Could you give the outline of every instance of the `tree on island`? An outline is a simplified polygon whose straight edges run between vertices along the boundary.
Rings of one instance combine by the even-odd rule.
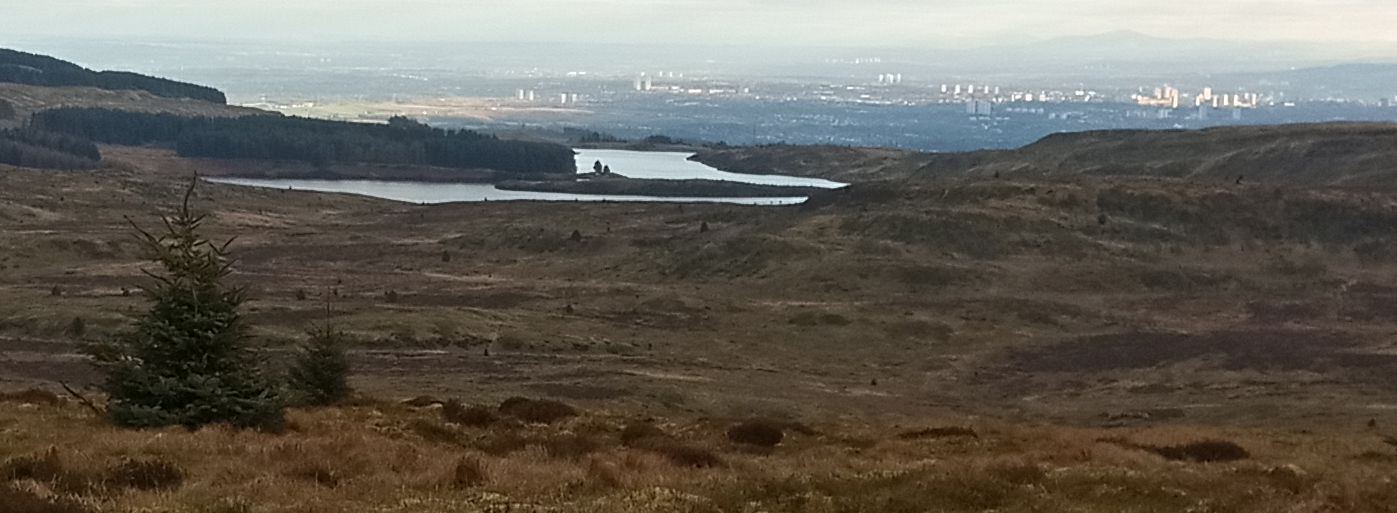
[[[229,243],[215,244],[199,235],[206,216],[193,214],[190,205],[197,177],[185,194],[181,207],[174,215],[162,217],[164,232],[156,236],[131,223],[152,260],[164,267],[161,273],[146,272],[153,280],[144,290],[151,307],[127,332],[87,348],[98,370],[104,375],[103,389],[108,395],[108,413],[113,422],[122,426],[140,428],[180,425],[189,428],[220,423],[242,428],[279,429],[284,423],[284,406],[280,392],[266,373],[264,360],[251,344],[240,310],[245,290],[226,284],[234,261],[227,253]]]
[[[604,167],[603,163],[599,159],[593,164],[593,169],[596,174],[602,174]]]

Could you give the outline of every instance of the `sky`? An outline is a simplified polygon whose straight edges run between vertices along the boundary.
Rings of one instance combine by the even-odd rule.
[[[1397,41],[1397,0],[558,0],[0,0],[0,32],[33,36],[297,40],[424,41],[509,41],[801,46],[921,46],[958,47],[1025,42],[1063,36],[1130,30],[1165,37],[1333,42]]]

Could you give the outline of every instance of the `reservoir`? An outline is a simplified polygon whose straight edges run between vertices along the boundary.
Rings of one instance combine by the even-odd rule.
[[[262,179],[232,178],[209,178],[211,182],[235,185],[309,191],[355,194],[411,203],[430,204],[457,202],[516,201],[551,201],[716,203],[777,206],[803,203],[807,198],[802,196],[774,197],[689,198],[621,195],[601,195],[499,190],[492,184],[468,183],[440,183],[362,180]],[[611,167],[613,173],[633,178],[682,180],[687,179],[717,180],[768,185],[837,188],[846,184],[819,179],[772,175],[729,173],[687,159],[693,154],[672,152],[643,152],[620,150],[577,150],[578,172],[590,172],[597,161]]]
[[[431,204],[462,202],[515,201],[610,202],[726,203],[730,204],[775,206],[801,204],[807,197],[717,198],[686,198],[645,196],[593,195],[501,190],[490,184],[409,182],[357,180],[248,179],[236,178],[208,178],[210,182],[235,185],[309,191],[355,194],[411,203]]]
[[[584,150],[577,150],[576,162],[579,172],[591,172],[595,162],[599,161],[611,168],[612,172],[629,178],[648,179],[702,179],[768,185],[813,187],[832,189],[843,187],[847,184],[822,179],[772,175],[762,175],[725,172],[701,163],[688,160],[692,153],[669,152],[645,152],[622,150]]]

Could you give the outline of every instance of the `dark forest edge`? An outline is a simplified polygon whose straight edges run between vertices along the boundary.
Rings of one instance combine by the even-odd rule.
[[[101,156],[96,145],[86,140],[61,134],[28,129],[14,129],[12,130],[0,130],[0,164],[42,169],[56,169],[71,170],[92,169],[100,166]]]
[[[226,105],[226,94],[214,88],[128,72],[114,71],[94,71],[69,62],[51,57],[6,49],[0,49],[0,82],[52,87],[92,87],[100,89],[117,91],[130,90],[147,92],[156,96],[171,98],[185,98]]]
[[[400,164],[459,169],[486,169],[531,176],[575,172],[573,151],[566,146],[548,143],[505,140],[475,131],[437,129],[403,117],[393,118],[387,125],[354,123],[274,115],[262,115],[222,118],[196,117],[90,108],[61,108],[34,113],[30,125],[33,129],[64,134],[106,144],[137,146],[154,144],[172,146],[181,157],[244,160],[299,161],[322,167],[342,163]]]

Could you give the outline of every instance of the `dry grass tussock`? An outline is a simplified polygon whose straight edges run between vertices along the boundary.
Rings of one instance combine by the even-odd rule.
[[[482,428],[448,423],[436,409],[375,402],[291,413],[288,433],[273,435],[227,429],[127,431],[107,427],[78,405],[0,404],[0,513],[211,512],[456,512],[479,511],[681,512],[921,512],[933,504],[940,511],[1060,511],[1397,512],[1397,451],[1385,444],[1380,433],[1298,433],[1200,428],[1088,429],[935,419],[916,426],[969,426],[952,429],[818,423],[804,434],[786,425],[780,445],[758,453],[728,439],[728,430],[740,422],[711,420],[638,422],[617,416],[586,412],[548,424],[503,421]],[[1174,453],[1193,450],[1236,457],[1206,464]]]

